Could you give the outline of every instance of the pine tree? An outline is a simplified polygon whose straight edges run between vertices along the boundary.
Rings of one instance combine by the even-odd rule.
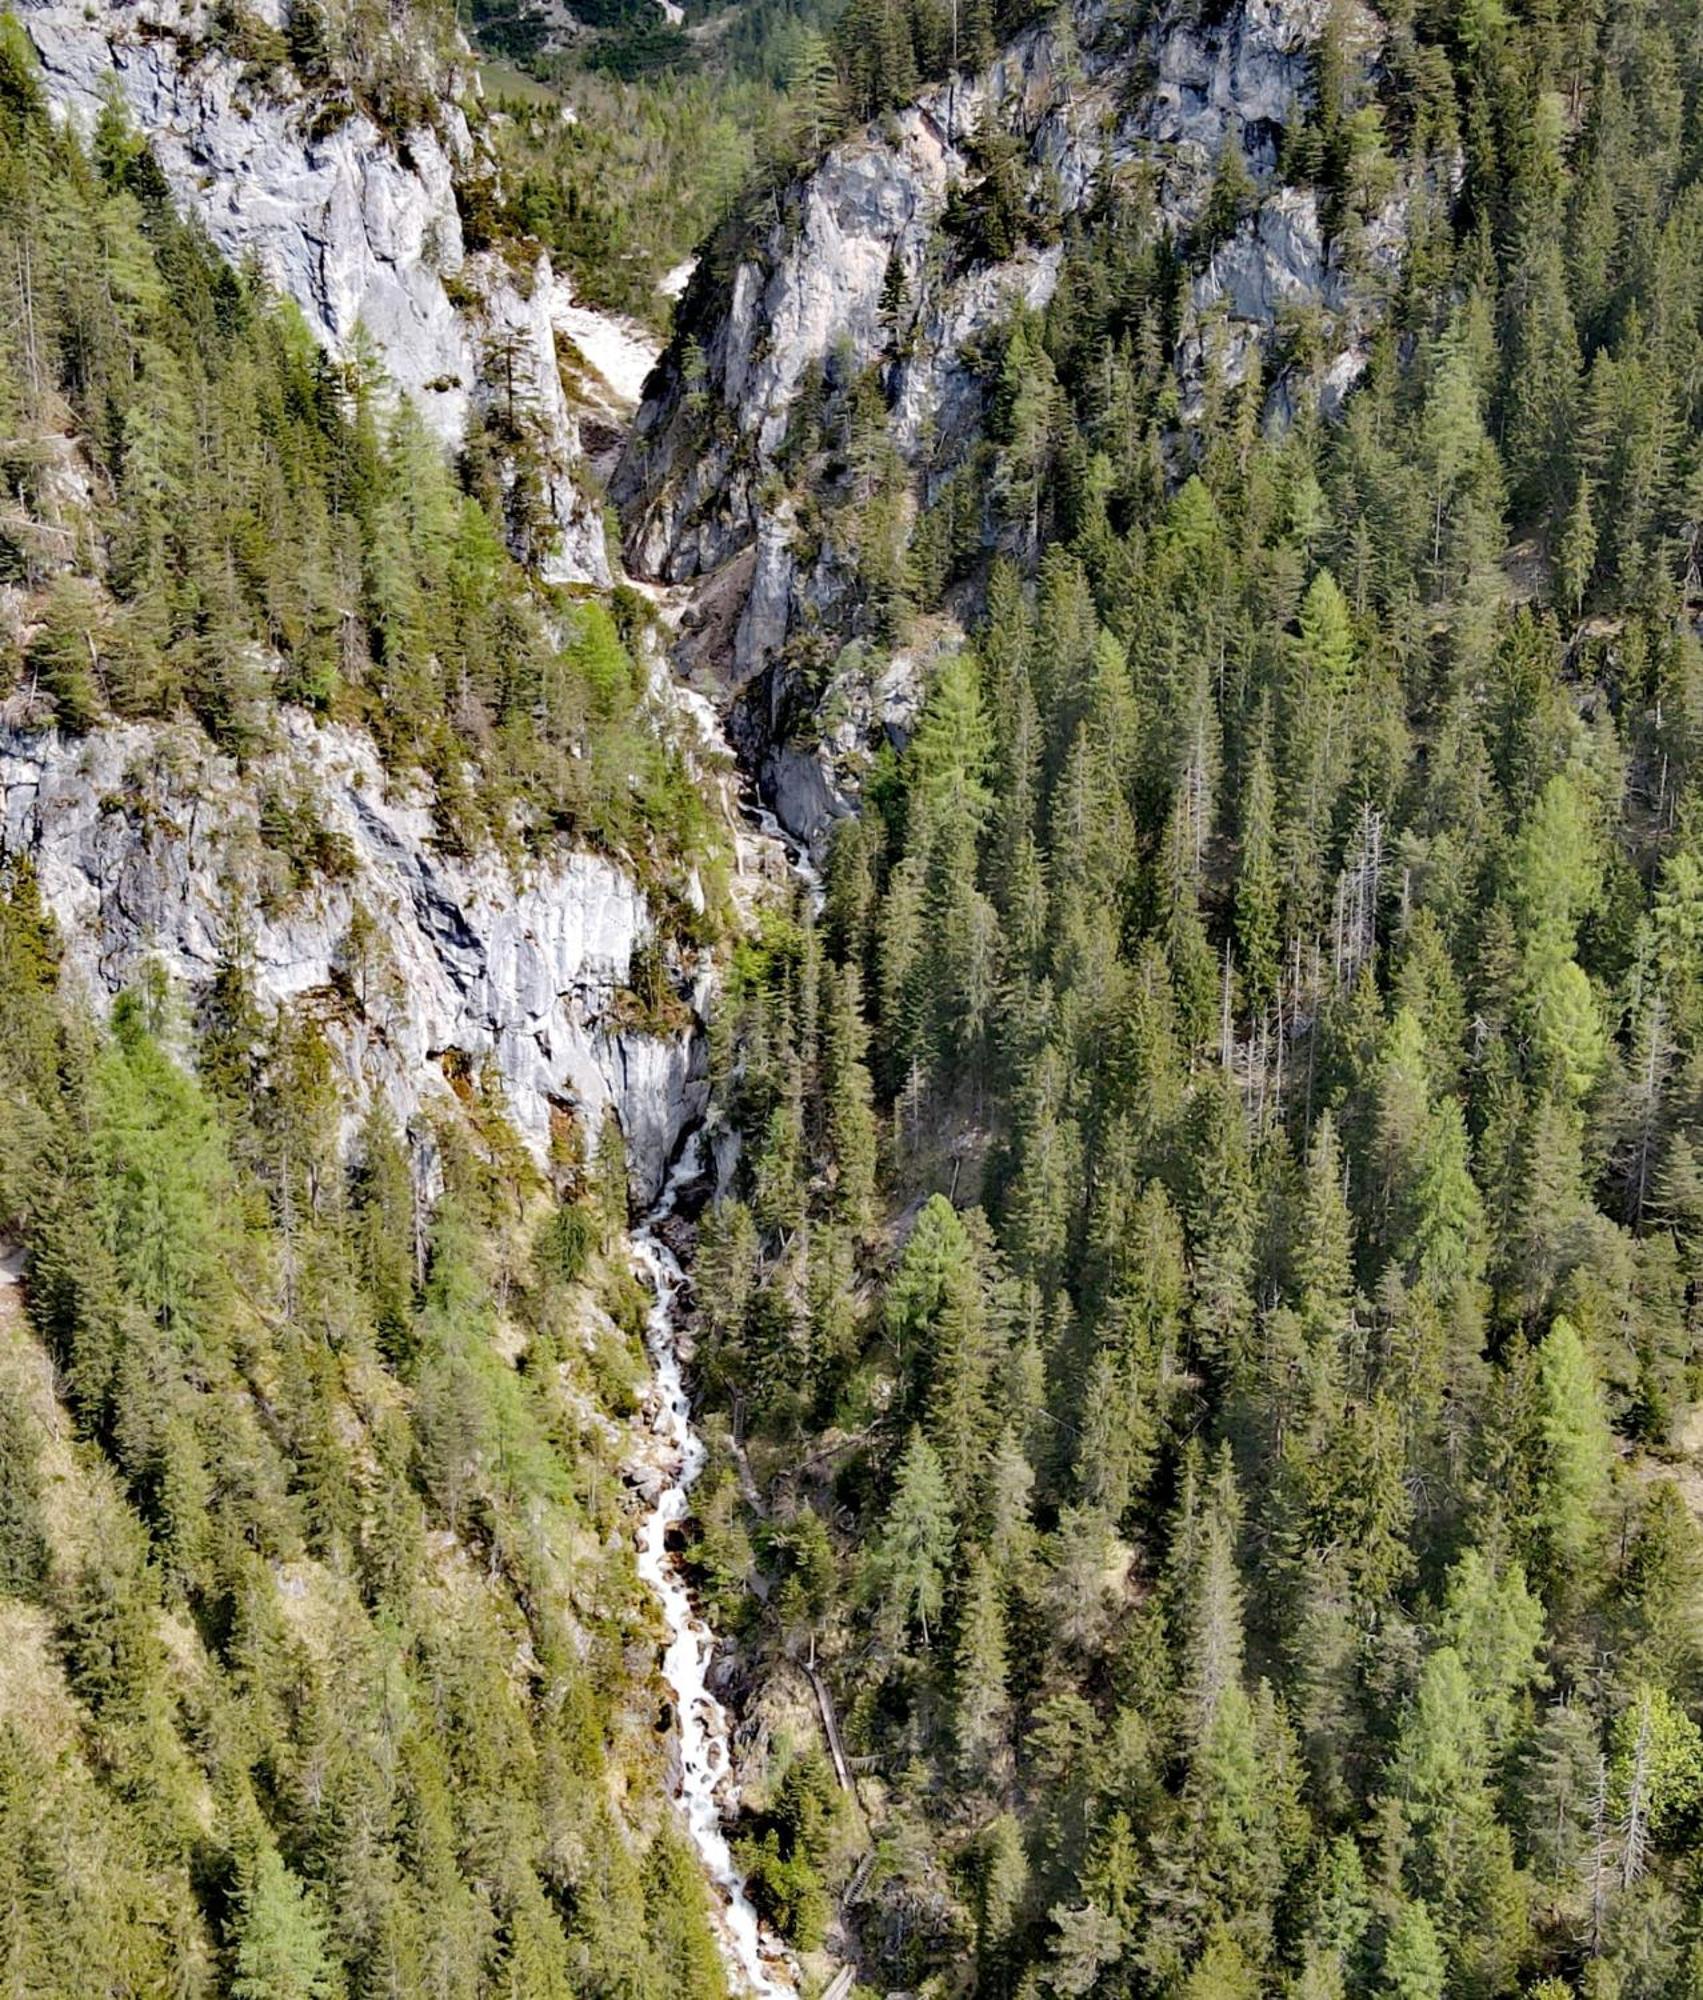
[[[1505,1745],[1512,1735],[1520,1703],[1532,1689],[1544,1684],[1541,1654],[1545,1633],[1542,1605],[1527,1590],[1525,1574],[1518,1563],[1491,1564],[1478,1549],[1467,1549],[1449,1571],[1439,1632],[1443,1642],[1455,1652],[1474,1694],[1491,1745]]]
[[[1005,1239],[1014,1269],[1033,1278],[1045,1294],[1055,1289],[1062,1277],[1075,1218],[1079,1213],[1083,1160],[1080,1128],[1065,1111],[1065,1061],[1050,1047],[1038,1055],[1016,1109],[1012,1149],[1014,1166],[1004,1205]]]
[[[1598,533],[1592,508],[1590,482],[1581,474],[1571,503],[1564,518],[1556,548],[1556,584],[1559,609],[1566,619],[1579,619],[1590,592],[1598,555]]]
[[[0,1594],[24,1597],[35,1595],[48,1574],[49,1552],[41,1509],[41,1485],[36,1456],[36,1441],[21,1403],[9,1398],[0,1402]]]
[[[1055,448],[1059,395],[1056,374],[1045,349],[1037,349],[1020,326],[1010,339],[1001,376],[1000,401],[1005,414],[1004,439],[995,489],[1007,518],[1019,528],[1031,550],[1038,546],[1043,496],[1047,489],[1047,475]],[[1012,247],[1002,209],[994,209],[997,238],[1008,246],[1001,252],[990,241],[988,253],[1009,255]]]
[[[1404,1224],[1405,1232],[1396,1253],[1421,1281],[1445,1289],[1474,1283],[1482,1266],[1482,1204],[1472,1176],[1464,1114],[1456,1100],[1446,1098],[1431,1111]]]
[[[1304,1839],[1295,1797],[1298,1778],[1293,1744],[1280,1709],[1264,1686],[1252,1702],[1239,1684],[1228,1688],[1192,1758],[1176,1817],[1142,1886],[1150,1916],[1139,1954],[1146,1970],[1156,1978],[1172,1980],[1220,1927],[1257,1968],[1269,1959],[1275,1910]]]
[[[1311,1796],[1333,1821],[1347,1814],[1352,1793],[1352,1777],[1361,1749],[1365,1726],[1359,1684],[1360,1644],[1353,1590],[1344,1564],[1331,1549],[1307,1545],[1287,1566],[1292,1572],[1285,1609],[1288,1686],[1295,1722],[1309,1769]]]
[[[1557,1316],[1538,1351],[1539,1458],[1536,1483],[1538,1543],[1546,1575],[1556,1587],[1571,1595],[1587,1590],[1593,1578],[1592,1554],[1598,1544],[1613,1450],[1596,1371],[1577,1331],[1566,1317]]]
[[[1251,762],[1245,786],[1236,887],[1236,943],[1251,1010],[1261,1013],[1275,996],[1281,945],[1281,886],[1277,867],[1275,782],[1262,728]]]
[[[1199,1499],[1199,1520],[1177,1576],[1176,1626],[1186,1691],[1187,1729],[1196,1740],[1205,1736],[1228,1689],[1239,1689],[1243,1655],[1242,1590],[1236,1551],[1241,1524],[1241,1504],[1229,1448],[1223,1447],[1212,1478]]]
[[[608,1106],[600,1123],[593,1161],[592,1178],[593,1200],[602,1225],[602,1246],[606,1252],[627,1226],[629,1215],[628,1165],[625,1138],[615,1111]]]
[[[795,108],[799,144],[811,154],[819,150],[827,136],[837,127],[842,115],[839,77],[828,40],[815,30],[801,28],[792,39],[787,85],[788,95]]]
[[[931,1325],[927,1359],[926,1429],[940,1457],[952,1509],[961,1523],[975,1519],[995,1421],[992,1402],[994,1342],[979,1272],[967,1255],[947,1271],[938,1312]]]
[[[1601,872],[1589,800],[1577,775],[1565,770],[1547,780],[1523,823],[1509,860],[1511,899],[1529,955],[1569,958],[1577,924],[1595,897]]]
[[[1588,1097],[1608,1062],[1608,1042],[1598,1002],[1587,975],[1574,959],[1542,959],[1532,965],[1528,1002],[1537,1057],[1554,1089],[1575,1101]]]
[[[1298,674],[1309,700],[1326,706],[1343,698],[1355,674],[1356,652],[1348,604],[1329,568],[1320,568],[1314,575],[1301,606],[1296,650]]]
[[[1535,213],[1527,219],[1527,233],[1507,292],[1513,332],[1508,351],[1506,450],[1516,499],[1530,507],[1555,505],[1570,483],[1572,445],[1581,380],[1581,355],[1565,282],[1559,233],[1554,215]]]
[[[1703,1659],[1703,1537],[1673,1482],[1663,1479],[1648,1488],[1639,1511],[1635,1537],[1625,1564],[1621,1589],[1634,1653],[1641,1671],[1654,1685],[1672,1691],[1690,1686]]]
[[[677,1832],[664,1824],[653,1839],[644,1864],[646,1926],[658,1977],[667,1991],[705,1995],[705,2000],[724,2000],[727,1991],[726,1970],[710,1919],[704,1885],[691,1850]]]
[[[1237,1349],[1252,1315],[1251,1281],[1253,1256],[1254,1200],[1244,1118],[1228,1078],[1219,1070],[1196,1092],[1187,1135],[1191,1182],[1187,1215],[1193,1255],[1194,1305],[1192,1320],[1195,1338],[1209,1361],[1221,1366]]]
[[[1412,1886],[1427,1907],[1452,1964],[1467,1961],[1500,1943],[1484,1926],[1511,1860],[1488,1787],[1488,1747],[1483,1714],[1458,1654],[1445,1645],[1428,1656],[1422,1670],[1414,1705],[1403,1727],[1392,1768],[1397,1790],[1414,1837],[1407,1873]]]
[[[1456,568],[1462,552],[1452,548],[1471,527],[1471,511],[1487,483],[1494,460],[1484,428],[1480,394],[1461,328],[1457,326],[1445,342],[1424,408],[1419,449],[1427,471],[1431,500],[1431,531],[1427,553],[1434,578],[1440,586],[1445,579],[1445,553],[1456,554]]]
[[[1520,1794],[1527,1847],[1540,1880],[1560,1888],[1572,1888],[1583,1883],[1590,1857],[1601,1753],[1596,1724],[1578,1701],[1556,1701],[1546,1710],[1527,1751],[1521,1778]]]
[[[1559,1279],[1578,1250],[1580,1226],[1588,1210],[1583,1191],[1582,1121],[1572,1107],[1547,1093],[1530,1108],[1509,1161],[1510,1170],[1520,1176],[1509,1191],[1507,1255],[1513,1302],[1522,1313],[1535,1318],[1553,1303]]]
[[[1234,234],[1254,204],[1258,192],[1235,136],[1227,136],[1220,150],[1199,226],[1200,247],[1209,253]]]
[[[1609,1772],[1610,1796],[1620,1835],[1620,1885],[1629,1891],[1647,1870],[1652,1843],[1703,1800],[1703,1733],[1685,1710],[1662,1691],[1641,1684],[1613,1724]]]
[[[1391,1926],[1383,1949],[1381,1993],[1393,2000],[1442,2000],[1447,1991],[1446,1962],[1431,1919],[1424,1902],[1406,1901]]]
[[[1323,1848],[1315,1862],[1308,1885],[1302,1951],[1303,1970],[1295,1992],[1309,1996],[1345,1993],[1351,1972],[1356,1971],[1371,1916],[1365,1868],[1358,1846],[1350,1835],[1339,1835]]]
[[[1345,1340],[1353,1299],[1353,1227],[1344,1193],[1346,1175],[1332,1114],[1324,1112],[1315,1125],[1307,1153],[1300,1210],[1296,1220],[1293,1258],[1299,1312],[1310,1340],[1334,1352]]]
[[[1149,1472],[1156,1439],[1153,1413],[1146,1406],[1136,1376],[1134,1359],[1107,1347],[1095,1356],[1086,1373],[1076,1452],[1076,1482],[1085,1502],[1117,1527],[1123,1520]]]
[[[321,2000],[344,1991],[327,1955],[324,1924],[303,1887],[271,1846],[258,1853],[240,1901],[231,1990],[235,2000]]]
[[[900,1366],[925,1379],[932,1348],[933,1331],[955,1280],[968,1274],[972,1254],[969,1234],[962,1218],[944,1196],[932,1195],[919,1212],[883,1301],[883,1324]]]
[[[855,964],[828,974],[824,1031],[823,1092],[826,1104],[827,1140],[834,1167],[834,1203],[837,1214],[854,1233],[866,1230],[872,1220],[876,1181],[877,1131],[872,1101],[873,1088],[865,1060],[870,1039],[862,1017],[862,980]]]
[[[1423,1031],[1417,1016],[1407,1009],[1397,1009],[1382,1037],[1373,1081],[1371,1122],[1373,1184],[1368,1205],[1375,1238],[1388,1246],[1401,1241],[1411,1231],[1421,1165],[1431,1133],[1428,1066]]]

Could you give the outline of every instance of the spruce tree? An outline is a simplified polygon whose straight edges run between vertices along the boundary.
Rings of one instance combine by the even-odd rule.
[[[946,1483],[938,1456],[919,1428],[913,1428],[896,1476],[892,1504],[866,1561],[866,1577],[877,1604],[878,1620],[891,1641],[904,1642],[913,1631],[926,1651],[939,1627],[945,1597],[946,1573],[955,1538]]]

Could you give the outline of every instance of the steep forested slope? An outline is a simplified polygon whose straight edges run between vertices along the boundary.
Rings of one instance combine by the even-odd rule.
[[[669,1803],[657,1608],[634,1565],[644,1302],[623,1257],[629,1166],[619,1126],[558,1081],[529,1148],[507,1113],[505,1028],[542,1009],[519,1053],[557,1071],[577,1041],[633,1084],[644,1046],[686,1054],[694,1019],[671,985],[671,951],[714,932],[714,815],[622,635],[640,616],[552,591],[518,557],[527,490],[481,423],[453,463],[369,357],[341,365],[253,271],[234,271],[172,204],[146,139],[113,102],[86,147],[51,116],[41,74],[15,21],[0,16],[0,697],[0,1160],[0,1985],[28,1995],[670,1995],[724,1990],[704,1880]],[[650,1138],[666,1157],[687,1111]]]
[[[1703,1439],[1697,1418],[1703,1241],[1703,656],[1698,653],[1703,29],[1693,0],[996,7],[858,0],[754,90],[753,183],[709,243],[614,484],[634,568],[669,586],[682,669],[731,691],[739,747],[826,880],[736,945],[710,1032],[719,1195],[697,1226],[695,1374],[713,1444],[689,1551],[705,1610],[739,1639],[751,1743],[734,1846],[764,1913],[806,1953],[829,1939],[876,1990],[1034,1996],[1697,1996],[1703,1989]],[[434,1087],[399,1133],[347,1054],[384,1043],[384,951],[351,909],[300,1006],[258,1005],[239,919],[194,993],[142,972],[103,1024],[87,1018],[27,854],[8,856],[0,925],[0,1964],[21,1992],[664,1995],[721,1989],[702,1879],[666,1810],[668,1725],[620,1481],[640,1378],[620,1130],[538,1091],[547,1147],[518,1138],[494,1062],[425,1040]],[[144,727],[167,778],[136,767],[95,808],[152,856],[201,820],[196,771],[240,792],[266,897],[344,907],[370,860],[279,773],[280,743],[371,733],[397,797],[426,801],[418,928],[475,962],[446,882],[502,853],[525,921],[566,837],[650,890],[594,996],[615,1051],[692,1034],[681,972],[735,911],[703,859],[716,813],[649,683],[646,604],[546,583],[564,527],[507,307],[433,267],[429,306],[450,348],[484,329],[464,415],[450,458],[357,342],[323,351],[260,276],[215,257],[116,103],[82,141],[55,122],[22,39],[0,22],[0,676],[30,763],[105,771],[113,717]],[[445,126],[377,9],[213,8],[184,73],[242,85],[310,151],[362,118],[388,156]],[[610,213],[642,213],[656,159],[538,126],[507,136],[508,180],[463,154],[457,220],[524,293],[525,222],[590,257],[584,193],[611,160]],[[124,915],[127,954],[161,910],[95,837],[93,897]],[[528,1076],[552,1065],[549,991],[526,1021]],[[152,66],[157,10],[120,47]]]
[[[28,1248],[27,1315],[11,1279],[0,1297],[0,1962],[13,1992],[44,1995],[655,1994],[723,1990],[702,1880],[666,1808],[664,1763],[646,1702],[656,1614],[634,1571],[620,1469],[632,1446],[620,1424],[642,1378],[630,1281],[603,1259],[626,1220],[625,1176],[610,1156],[577,1202],[547,1203],[525,1150],[488,1102],[436,1122],[444,1191],[429,1210],[419,1203],[399,1133],[376,1112],[345,1151],[330,1060],[312,1021],[287,1015],[266,1027],[231,989],[195,1044],[196,1079],[176,1059],[183,1027],[158,989],[121,1000],[109,1036],[57,1011],[52,936],[25,866],[11,866],[0,911],[4,1044],[5,1230]]]
[[[796,1661],[826,1676],[874,1851],[797,1805],[753,1826],[772,1909],[808,1932],[838,1883],[875,1982],[1017,1994],[1693,1994],[1703,1973],[1703,1618],[1697,1420],[1703,1063],[1703,658],[1698,651],[1700,48],[1695,7],[1084,8],[828,152],[819,170],[727,232],[703,269],[620,476],[633,557],[700,589],[699,662],[729,641],[751,747],[792,824],[826,855],[827,903],[747,952],[720,1047],[723,1098],[748,1138],[735,1193],[707,1218],[699,1263],[704,1378],[728,1431],[699,1522],[704,1587],[767,1656],[769,1701],[808,1700]],[[863,53],[894,63],[926,10],[891,7]]]
[[[219,744],[240,754],[260,741],[279,700],[370,728],[393,764],[431,776],[443,838],[464,848],[486,837],[535,839],[562,828],[611,846],[680,841],[704,824],[695,793],[643,712],[644,681],[602,607],[578,609],[537,582],[554,530],[528,443],[531,400],[517,387],[504,411],[476,415],[453,464],[371,355],[342,362],[320,350],[289,303],[220,260],[171,203],[146,141],[115,100],[99,117],[89,152],[51,120],[27,41],[7,22],[0,77],[7,339],[0,362],[9,511],[0,527],[1,574],[30,614],[6,635],[11,720],[86,728],[101,715],[194,715]]]

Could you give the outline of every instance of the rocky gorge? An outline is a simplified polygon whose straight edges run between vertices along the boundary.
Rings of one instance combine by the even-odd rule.
[[[1177,332],[1180,409],[1185,419],[1209,363],[1227,382],[1270,360],[1295,313],[1323,314],[1330,327],[1309,390],[1327,409],[1365,367],[1367,345],[1399,258],[1404,200],[1399,184],[1384,197],[1352,272],[1325,246],[1314,192],[1283,184],[1278,142],[1307,93],[1324,0],[1263,0],[1204,19],[1162,8],[1130,33],[1092,0],[830,148],[731,263],[708,257],[681,300],[675,339],[656,371],[630,328],[600,328],[538,253],[522,268],[494,251],[468,253],[456,181],[480,171],[478,138],[449,94],[404,134],[383,132],[365,109],[210,44],[201,10],[130,0],[102,11],[26,0],[20,14],[59,112],[89,130],[114,93],[147,136],[170,188],[234,260],[252,260],[336,357],[365,347],[452,447],[498,389],[500,352],[539,426],[554,526],[545,579],[604,584],[615,574],[560,358],[578,339],[621,375],[617,385],[589,366],[590,409],[606,434],[645,387],[612,476],[630,572],[670,587],[681,623],[678,668],[720,708],[740,760],[790,836],[820,851],[831,822],[855,806],[875,748],[903,746],[933,659],[960,642],[951,616],[898,648],[860,637],[851,564],[836,526],[854,497],[798,489],[787,441],[823,395],[880,379],[890,435],[922,510],[938,503],[978,445],[990,396],[979,345],[1015,311],[1044,307],[1059,280],[1060,246],[1028,240],[1005,258],[963,258],[943,233],[949,197],[975,179],[978,131],[1013,135],[1031,187],[1069,218],[1117,186],[1149,188],[1160,224],[1175,237],[1195,225],[1228,145],[1244,158],[1255,187],[1251,213],[1202,263]],[[280,780],[322,800],[351,868],[311,912],[252,904],[254,869],[265,871],[257,808],[228,773],[189,777],[218,861],[174,845],[162,828],[195,826],[168,744],[157,758],[140,734],[98,738],[67,770],[64,745],[8,744],[6,823],[42,843],[45,869],[91,939],[79,961],[109,991],[149,952],[189,979],[214,966],[230,888],[260,910],[256,974],[269,999],[329,989],[357,906],[394,926],[399,984],[412,997],[395,1033],[341,1026],[351,1070],[376,1077],[405,1115],[419,1086],[403,1081],[457,1051],[494,1060],[518,1123],[535,1145],[547,1139],[552,1104],[594,1123],[613,1104],[628,1130],[641,1191],[658,1188],[678,1136],[701,1108],[703,1082],[688,1044],[615,1020],[634,950],[648,934],[643,897],[615,865],[585,855],[531,869],[523,885],[495,864],[425,859],[420,801],[386,797],[370,747],[299,718],[274,748]],[[1349,10],[1357,60],[1375,64],[1375,18]],[[799,645],[830,645],[831,671],[801,674]],[[1275,416],[1302,387],[1279,372],[1267,400]],[[288,19],[280,0],[255,17],[277,35]],[[162,794],[138,844],[150,785]]]
[[[1365,361],[1364,338],[1381,300],[1376,282],[1354,285],[1324,244],[1316,197],[1280,182],[1276,140],[1306,104],[1311,56],[1327,9],[1322,0],[1259,0],[1203,25],[1184,9],[1164,9],[1133,45],[1105,8],[1090,4],[1022,35],[976,76],[953,79],[835,146],[788,193],[775,219],[752,230],[719,280],[710,261],[694,276],[661,377],[639,411],[612,489],[626,519],[626,551],[637,572],[677,582],[707,574],[752,547],[756,566],[734,642],[734,670],[752,672],[784,642],[787,615],[785,514],[767,491],[802,398],[878,368],[895,447],[920,478],[925,506],[965,456],[986,417],[985,392],[972,356],[978,340],[1020,307],[1041,308],[1052,296],[1062,262],[1056,243],[1022,242],[1007,257],[955,255],[941,233],[950,193],[977,180],[976,133],[996,131],[1018,141],[1029,180],[1065,219],[1121,183],[1148,179],[1159,224],[1181,236],[1199,220],[1221,152],[1234,144],[1256,185],[1253,210],[1193,280],[1177,348],[1185,396],[1197,391],[1207,345],[1215,336],[1226,380],[1239,381],[1256,347],[1270,347],[1285,306],[1311,305],[1337,320],[1331,406]],[[1369,278],[1390,275],[1400,238],[1401,191],[1389,195],[1375,221]],[[1362,61],[1375,60],[1377,22],[1363,10],[1352,15]]]
[[[479,143],[453,104],[398,138],[364,112],[256,81],[194,38],[194,17],[142,0],[101,15],[24,0],[23,18],[63,114],[91,129],[115,84],[171,186],[227,257],[255,262],[339,360],[371,350],[449,450],[518,378],[535,427],[554,532],[536,567],[546,583],[609,586],[625,566],[666,603],[652,661],[660,725],[692,738],[705,782],[725,789],[730,745],[764,802],[751,821],[771,861],[778,834],[799,842],[807,888],[834,821],[858,810],[863,783],[882,747],[903,751],[937,660],[962,643],[967,599],[892,645],[861,626],[858,578],[836,523],[858,496],[799,474],[791,444],[822,403],[876,377],[913,520],[938,504],[983,443],[991,398],[985,342],[1016,315],[1043,311],[1059,286],[1065,250],[1042,230],[1000,258],[960,255],[944,228],[953,196],[978,173],[973,137],[997,129],[1018,139],[1028,188],[1068,219],[1118,184],[1141,182],[1173,238],[1197,226],[1219,157],[1234,146],[1254,179],[1251,213],[1202,259],[1185,288],[1175,353],[1177,425],[1198,414],[1209,376],[1232,384],[1270,367],[1269,417],[1280,422],[1304,395],[1331,411],[1361,373],[1400,251],[1402,189],[1389,194],[1366,230],[1353,274],[1327,240],[1314,191],[1282,184],[1278,138],[1304,101],[1322,0],[1254,0],[1208,24],[1165,9],[1132,48],[1095,0],[1021,36],[976,76],[941,85],[826,152],[731,263],[707,258],[682,303],[674,346],[656,372],[626,332],[608,342],[623,377],[594,399],[602,428],[647,387],[611,478],[626,542],[612,553],[582,447],[565,347],[595,355],[604,333],[539,257],[467,251],[455,190]],[[490,1090],[541,1162],[567,1132],[585,1152],[609,1116],[622,1131],[640,1221],[633,1245],[654,1292],[641,1574],[663,1606],[686,1823],[722,1899],[735,1975],[756,1992],[783,1991],[784,1961],[760,1931],[721,1825],[731,1770],[730,1721],[711,1690],[714,1640],[693,1607],[672,1541],[704,1457],[681,1368],[682,1269],[663,1233],[682,1156],[709,1104],[705,1026],[716,1000],[716,959],[666,948],[679,1010],[658,1021],[634,993],[640,957],[663,950],[657,914],[633,867],[595,851],[445,853],[424,790],[387,772],[366,736],[285,707],[261,752],[240,766],[191,728],[114,723],[81,737],[14,729],[0,740],[0,842],[31,859],[78,991],[99,1012],[152,965],[192,997],[240,961],[262,1006],[310,1011],[337,1058],[349,1121],[375,1095],[416,1140],[416,1170],[430,1183],[429,1111],[475,1087]],[[1313,375],[1281,363],[1285,328],[1309,313],[1329,326]],[[1376,24],[1355,13],[1364,61],[1376,59]],[[1011,535],[990,521],[977,529],[989,551]]]
[[[66,999],[98,1020],[124,992],[159,981],[167,1037],[183,1048],[223,977],[236,977],[263,1018],[310,1020],[330,1056],[346,1148],[375,1102],[405,1137],[417,1200],[440,1190],[439,1121],[478,1106],[501,1112],[541,1168],[590,1160],[607,1125],[618,1127],[635,1211],[634,1250],[654,1297],[647,1338],[655,1377],[614,1437],[635,1493],[640,1581],[654,1592],[666,1633],[658,1667],[675,1700],[672,1752],[685,1831],[701,1857],[732,1979],[758,1993],[794,1990],[773,1940],[760,1932],[722,1828],[734,1782],[730,1721],[708,1686],[715,1644],[688,1595],[675,1538],[702,1455],[683,1381],[685,1275],[659,1231],[708,1105],[706,1030],[719,973],[716,954],[664,935],[658,888],[634,860],[556,840],[468,850],[441,841],[429,781],[386,766],[369,734],[280,703],[240,758],[216,747],[195,722],[115,721],[76,732],[54,729],[14,703],[0,732],[0,853],[26,863],[57,934]],[[617,435],[656,356],[639,329],[581,307],[544,256],[466,250],[458,189],[489,166],[452,96],[399,134],[333,91],[305,89],[281,64],[261,74],[206,38],[211,12],[142,3],[99,12],[45,3],[23,10],[51,106],[87,139],[114,105],[143,134],[172,194],[227,259],[256,270],[290,301],[333,361],[377,369],[452,454],[498,398],[525,408],[554,531],[545,548],[519,550],[545,586],[608,586],[613,573],[578,421]],[[734,851],[733,903],[748,915],[764,874],[785,874],[779,843],[740,826],[730,753],[713,710],[673,684],[664,649],[666,618],[638,644],[649,668],[648,725],[685,757]],[[706,889],[690,856],[667,892],[703,913]],[[282,33],[286,8],[255,9],[260,27]],[[604,1340],[623,1337],[588,1306]],[[654,962],[642,999],[639,961]]]

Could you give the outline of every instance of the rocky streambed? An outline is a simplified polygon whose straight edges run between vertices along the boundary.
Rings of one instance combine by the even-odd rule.
[[[690,1399],[685,1385],[679,1313],[686,1274],[663,1233],[683,1190],[702,1175],[699,1139],[693,1134],[656,1204],[632,1234],[633,1251],[654,1291],[645,1334],[655,1376],[651,1426],[661,1448],[663,1483],[640,1530],[638,1570],[659,1600],[669,1635],[661,1666],[675,1706],[679,1777],[677,1799],[691,1840],[719,1896],[722,1942],[736,1985],[757,1996],[794,1996],[796,1971],[784,1946],[761,1924],[729,1845],[724,1820],[724,1793],[731,1781],[731,1727],[727,1713],[709,1686],[717,1638],[692,1602],[675,1542],[689,1510],[691,1489],[706,1463],[706,1448],[692,1422]]]
[[[670,1230],[684,1194],[707,1178],[702,1124],[689,1133],[656,1201],[631,1232],[633,1254],[654,1294],[646,1325],[646,1343],[654,1372],[648,1419],[656,1448],[643,1489],[649,1505],[639,1533],[638,1573],[657,1595],[668,1634],[661,1670],[673,1697],[678,1767],[677,1800],[691,1841],[720,1899],[720,1935],[735,1987],[758,1996],[796,1996],[798,1968],[784,1944],[760,1921],[727,1838],[725,1815],[734,1791],[730,1717],[709,1683],[719,1641],[692,1601],[679,1550],[680,1533],[689,1512],[691,1488],[705,1467],[707,1449],[694,1424],[685,1375],[684,1295],[688,1280]],[[807,853],[789,839],[771,812],[755,799],[741,798],[736,842],[741,881],[789,872],[815,911],[821,906],[822,882]],[[713,710],[700,701],[695,709],[705,739],[729,766],[732,760]],[[663,602],[665,628],[678,606]]]

